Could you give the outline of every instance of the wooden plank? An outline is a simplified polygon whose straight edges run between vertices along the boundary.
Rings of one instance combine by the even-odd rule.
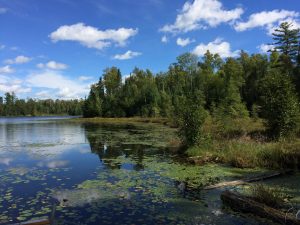
[[[287,225],[300,225],[300,220],[297,219],[295,215],[287,214],[279,210],[270,207],[264,204],[255,201],[249,198],[235,192],[225,191],[221,194],[221,198],[223,202],[223,203],[229,206],[233,209],[244,213],[249,213],[265,218],[267,218],[275,222],[280,223]]]

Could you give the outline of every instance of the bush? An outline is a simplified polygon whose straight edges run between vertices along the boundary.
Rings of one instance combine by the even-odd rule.
[[[197,99],[191,98],[185,98],[179,112],[178,111],[179,117],[179,122],[178,120],[179,130],[179,136],[183,143],[185,145],[188,147],[196,145],[198,145],[203,141],[206,139],[206,138],[203,132],[203,125],[208,115],[208,112],[204,109],[203,104],[201,101],[202,96],[200,94]]]

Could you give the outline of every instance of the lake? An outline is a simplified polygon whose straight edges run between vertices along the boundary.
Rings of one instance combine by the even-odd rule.
[[[208,191],[200,191],[198,187],[229,177],[238,177],[243,174],[240,170],[214,165],[199,167],[188,165],[181,161],[177,155],[170,153],[169,143],[176,135],[175,130],[161,125],[142,124],[138,125],[88,124],[70,122],[67,117],[51,117],[37,118],[0,118],[0,224],[9,224],[49,216],[58,224],[200,224],[266,224],[261,220],[257,220],[250,216],[240,215],[222,207],[218,190]],[[184,187],[188,181],[190,188]]]

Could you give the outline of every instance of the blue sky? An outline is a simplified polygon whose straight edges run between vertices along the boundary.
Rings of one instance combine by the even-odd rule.
[[[218,53],[224,58],[231,56],[235,57],[241,49],[250,53],[261,52],[266,52],[270,46],[264,45],[272,42],[271,33],[282,21],[292,21],[295,27],[300,27],[300,5],[298,0],[262,0],[258,1],[248,0],[137,0],[87,0],[83,1],[69,0],[0,0],[0,95],[8,91],[13,91],[21,98],[31,97],[36,98],[79,98],[87,95],[90,84],[97,81],[105,68],[112,66],[119,67],[124,77],[130,73],[134,67],[147,68],[156,73],[167,70],[168,66],[175,61],[177,56],[186,52],[193,52],[201,58],[206,50]]]

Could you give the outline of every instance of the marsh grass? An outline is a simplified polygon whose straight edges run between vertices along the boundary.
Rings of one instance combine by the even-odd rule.
[[[283,206],[285,197],[287,197],[283,193],[281,189],[267,186],[262,184],[259,184],[252,186],[250,192],[250,197],[259,202],[267,205],[271,207],[277,208],[281,208]]]
[[[293,137],[289,139],[283,139],[276,141],[268,139],[265,135],[264,122],[261,120],[253,120],[248,118],[244,119],[236,119],[229,122],[220,124],[218,121],[214,122],[214,119],[210,118],[206,121],[204,128],[210,135],[210,141],[204,141],[201,145],[187,149],[186,154],[191,157],[201,157],[205,159],[205,161],[217,161],[228,164],[234,167],[243,168],[251,168],[258,167],[274,169],[295,169],[300,167],[300,139],[296,137]]]

